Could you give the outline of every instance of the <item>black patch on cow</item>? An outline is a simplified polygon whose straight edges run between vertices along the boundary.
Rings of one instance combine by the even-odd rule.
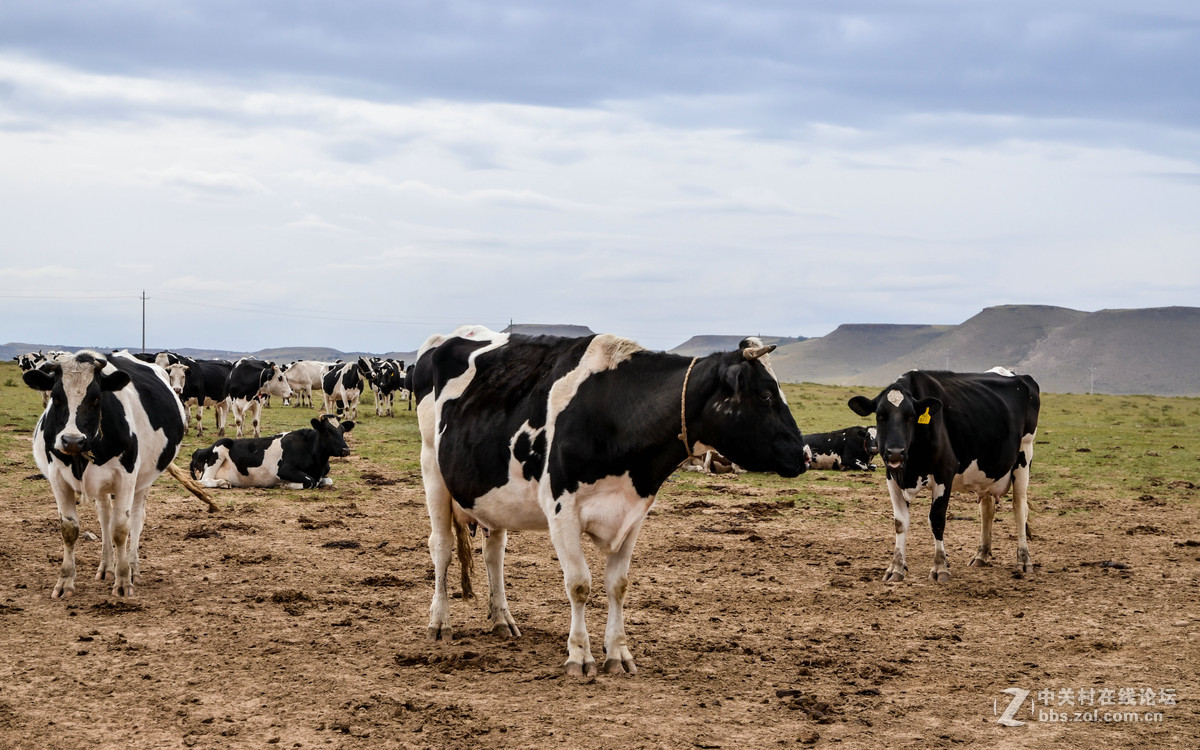
[[[233,367],[229,375],[228,386],[228,394],[230,398],[239,399],[253,399],[258,395],[261,389],[275,372],[274,364],[250,358],[245,358],[238,361]]]
[[[430,357],[433,368],[432,372],[434,376],[431,385],[435,395],[439,394],[449,381],[454,379],[465,373],[469,367],[469,355],[474,352],[493,343],[485,340],[473,340],[458,338],[452,338],[427,353]]]
[[[561,512],[562,507],[561,502],[555,504],[555,513],[557,514]]]
[[[157,470],[162,473],[174,459],[182,442],[186,427],[185,418],[181,413],[178,399],[170,387],[161,380],[155,371],[148,366],[119,356],[108,359],[116,369],[129,375],[143,410],[151,427],[157,431],[161,430],[166,435],[166,442],[155,464]],[[134,435],[122,464],[127,470],[132,471],[132,465],[137,453],[137,439]]]

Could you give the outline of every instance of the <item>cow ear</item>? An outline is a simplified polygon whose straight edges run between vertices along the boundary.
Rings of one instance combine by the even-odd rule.
[[[41,391],[48,391],[52,389],[55,383],[57,376],[55,372],[49,372],[38,369],[32,369],[24,372],[22,376],[25,383],[31,388]]]
[[[939,399],[933,398],[926,398],[918,401],[915,405],[918,424],[926,425],[930,423],[933,416],[939,413],[942,407],[942,403]]]
[[[874,414],[875,410],[875,402],[861,395],[853,397],[847,402],[850,409],[860,416],[866,417]]]
[[[743,363],[739,362],[738,363],[722,368],[720,375],[722,383],[726,386],[731,393],[738,394],[741,384]]]
[[[340,422],[344,432],[352,431],[355,426],[355,422],[350,420]]]
[[[100,386],[103,391],[116,391],[122,389],[131,382],[130,376],[126,373],[119,370],[108,374],[101,374],[100,379]]]
[[[311,418],[310,423],[314,429],[320,431],[323,427],[323,420],[316,418]]]

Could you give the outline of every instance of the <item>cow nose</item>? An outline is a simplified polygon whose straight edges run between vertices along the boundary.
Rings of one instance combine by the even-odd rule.
[[[905,458],[905,451],[902,449],[889,448],[887,451],[887,462],[889,466],[898,466],[904,462]]]
[[[178,395],[182,395],[182,388],[180,387],[176,387],[172,389],[174,390],[174,392]]]
[[[82,435],[62,435],[61,441],[63,452],[68,454],[75,455],[83,452],[86,441],[86,437]]]

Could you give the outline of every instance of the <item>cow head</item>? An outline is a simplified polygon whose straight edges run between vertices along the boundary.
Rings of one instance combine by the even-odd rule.
[[[336,415],[325,414],[318,418],[313,418],[310,423],[318,436],[321,452],[329,456],[346,457],[350,455],[350,449],[344,438],[344,433],[351,431],[355,427],[355,422],[348,420],[339,420]]]
[[[37,390],[50,391],[52,397],[42,421],[45,430],[54,430],[54,435],[46,434],[51,447],[66,455],[78,455],[88,452],[90,442],[96,440],[100,434],[102,394],[122,389],[131,382],[126,373],[115,370],[104,372],[108,362],[104,357],[93,352],[83,351],[62,360],[46,363],[39,369],[30,370],[23,374],[24,383]]]
[[[261,374],[259,395],[274,396],[289,400],[293,395],[292,389],[282,369],[273,363],[267,362]]]
[[[710,355],[716,362],[716,388],[704,406],[701,425],[695,437],[712,446],[735,463],[751,471],[771,471],[791,478],[807,470],[809,461],[801,433],[792,415],[778,381],[766,357],[776,346],[763,346],[757,338],[749,338],[742,341],[737,351]]]
[[[897,383],[886,388],[872,400],[862,396],[855,396],[848,401],[849,407],[857,414],[864,417],[874,415],[876,419],[876,444],[879,454],[891,472],[902,472],[919,430],[930,429],[934,422],[933,418],[941,411],[942,402],[935,398],[916,399]]]
[[[369,383],[374,383],[379,375],[378,369],[379,363],[375,358],[369,359],[364,357],[360,357],[357,362],[358,369],[361,377]]]
[[[172,389],[178,396],[182,395],[185,385],[188,366],[181,363],[176,363],[166,367],[169,383]]]

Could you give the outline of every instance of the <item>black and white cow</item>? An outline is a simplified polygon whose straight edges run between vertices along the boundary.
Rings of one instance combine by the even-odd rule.
[[[377,416],[394,416],[393,400],[397,392],[403,390],[404,378],[404,362],[387,359],[371,360],[371,369],[362,373],[365,378],[369,374],[368,382],[375,397],[375,411]]]
[[[35,427],[33,450],[35,463],[50,483],[58,508],[64,553],[60,576],[52,591],[52,598],[69,597],[74,593],[76,574],[74,546],[80,532],[77,505],[80,495],[95,501],[104,549],[95,579],[114,578],[113,595],[126,596],[133,594],[133,584],[140,579],[138,551],[150,486],[165,469],[213,507],[210,500],[172,463],[180,447],[186,423],[184,407],[171,391],[162,370],[121,351],[108,357],[85,350],[50,363],[47,370],[33,369],[23,375],[25,382],[34,389],[52,391],[52,399]]]
[[[246,415],[250,414],[254,437],[260,437],[260,421],[263,399],[267,396],[292,397],[292,390],[278,366],[273,363],[250,358],[243,358],[235,362],[228,378],[228,398],[229,408],[236,425],[236,437],[243,437]]]
[[[872,471],[878,467],[870,461],[878,452],[875,439],[877,431],[875,427],[854,426],[840,430],[822,433],[810,433],[805,435],[805,441],[812,454],[811,469],[854,470]]]
[[[357,410],[360,398],[367,381],[364,375],[370,377],[372,372],[370,364],[365,358],[360,358],[356,361],[345,363],[326,372],[323,378],[322,386],[324,397],[324,412],[335,412],[339,417],[344,416],[352,420],[357,418]]]
[[[203,360],[173,355],[173,359],[167,359],[162,353],[156,361],[166,370],[171,387],[188,409],[189,421],[192,408],[196,408],[196,436],[203,434],[203,415],[205,407],[213,407],[218,436],[224,436],[226,429],[230,375],[235,364],[225,360]]]
[[[568,338],[512,335],[466,326],[447,336],[433,336],[421,347],[413,376],[422,442],[421,463],[431,530],[429,543],[436,576],[428,636],[450,640],[447,574],[457,535],[465,596],[470,596],[470,543],[464,525],[476,522],[488,530],[483,550],[489,578],[489,617],[493,634],[520,635],[506,600],[502,566],[508,529],[548,529],[562,569],[572,613],[566,672],[580,675],[596,673],[584,616],[592,582],[580,535],[587,534],[606,558],[605,583],[609,605],[603,670],[616,673],[637,671],[625,635],[623,608],[631,555],[640,529],[660,487],[686,457],[713,448],[748,469],[797,476],[807,468],[802,437],[765,355],[775,348],[747,338],[736,351],[695,358],[647,351],[632,341],[608,335]]]
[[[884,581],[903,581],[906,571],[905,545],[910,516],[909,505],[921,489],[931,485],[933,498],[928,518],[936,544],[930,578],[943,583],[950,578],[943,538],[948,504],[952,490],[978,492],[981,515],[981,534],[978,548],[970,566],[985,566],[990,564],[992,523],[997,500],[1011,488],[1018,541],[1017,557],[1022,572],[1034,572],[1027,540],[1028,486],[1040,405],[1040,389],[1032,377],[997,368],[985,373],[963,373],[911,370],[872,399],[857,395],[847,402],[859,416],[875,416],[880,457],[886,465],[888,487],[895,519],[895,550]]]
[[[354,429],[354,421],[340,421],[333,415],[326,414],[311,420],[312,427],[286,432],[270,437],[234,439],[225,438],[206,448],[199,449],[193,453],[190,466],[191,474],[204,487],[213,488],[282,486],[289,489],[307,489],[332,486],[328,476],[331,456],[346,457],[351,453],[343,434]]]
[[[53,361],[40,351],[19,355],[13,358],[17,362],[19,367],[23,373],[36,369],[40,369],[45,365]],[[50,399],[50,390],[40,390],[39,392],[42,397],[43,405],[44,410]]]
[[[310,360],[299,360],[290,364],[284,371],[284,375],[294,393],[293,406],[301,407],[306,406],[311,408],[313,404],[312,395],[314,390],[319,392],[322,388],[322,381],[324,374],[336,364]]]

